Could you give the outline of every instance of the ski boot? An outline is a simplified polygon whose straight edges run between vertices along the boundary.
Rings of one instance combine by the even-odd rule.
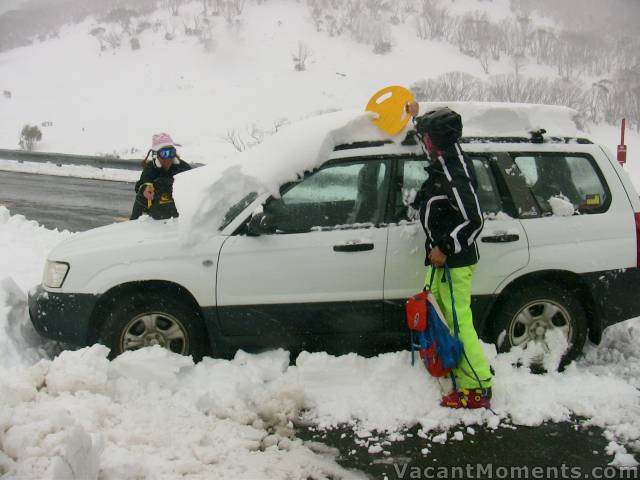
[[[483,408],[490,409],[490,402],[492,395],[491,387],[487,389],[463,389],[460,391],[454,391],[442,397],[440,405],[444,407],[457,409],[459,408],[476,409]]]

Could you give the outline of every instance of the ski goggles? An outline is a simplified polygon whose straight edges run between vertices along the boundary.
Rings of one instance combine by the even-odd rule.
[[[177,153],[175,147],[165,147],[158,150],[157,154],[160,159],[172,159],[176,157]]]

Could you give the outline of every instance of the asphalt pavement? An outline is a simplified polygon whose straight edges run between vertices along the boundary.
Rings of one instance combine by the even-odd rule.
[[[530,427],[504,426],[495,430],[476,427],[473,436],[465,433],[462,440],[451,440],[443,445],[421,438],[416,427],[405,431],[405,440],[392,442],[385,447],[388,453],[369,453],[366,443],[354,433],[352,427],[344,426],[328,431],[320,431],[308,426],[299,426],[295,433],[303,439],[322,443],[335,449],[338,461],[345,467],[363,472],[372,478],[385,478],[389,480],[400,478],[517,478],[498,467],[557,467],[580,468],[581,476],[575,476],[576,470],[569,471],[569,476],[558,476],[554,478],[593,478],[594,468],[605,468],[613,458],[604,451],[608,441],[603,437],[601,428],[580,428],[580,421]],[[133,200],[133,186],[129,183],[0,171],[0,205],[4,205],[14,214],[21,214],[50,228],[80,231],[128,219]],[[448,467],[467,467],[485,469],[466,473],[463,477],[455,476],[457,472]],[[531,469],[529,474],[518,478],[548,478],[548,476],[532,476]],[[600,478],[620,478],[616,475]],[[427,447],[429,454],[421,453]],[[603,475],[612,471],[601,470]],[[435,470],[441,466],[446,470]],[[467,432],[461,427],[459,432]]]
[[[474,426],[471,435],[463,424],[447,433],[449,440],[445,443],[438,443],[431,440],[437,431],[424,437],[417,425],[403,432],[404,440],[385,443],[385,434],[373,432],[371,445],[383,442],[383,452],[370,453],[367,438],[359,438],[350,427],[345,426],[325,431],[306,426],[298,429],[297,436],[307,441],[319,442],[336,450],[336,459],[343,467],[365,473],[369,478],[393,480],[417,478],[423,479],[434,478],[482,479],[499,478],[507,479],[550,478],[620,478],[620,471],[607,465],[613,459],[604,452],[608,443],[600,429],[592,427],[582,427],[580,419],[573,422],[550,423],[535,427],[506,425],[495,430]],[[455,431],[463,435],[462,440],[453,439]]]
[[[0,204],[8,208],[12,214],[21,214],[51,229],[81,231],[128,219],[133,204],[134,196],[133,184],[124,182],[84,179],[80,178],[0,171]]]

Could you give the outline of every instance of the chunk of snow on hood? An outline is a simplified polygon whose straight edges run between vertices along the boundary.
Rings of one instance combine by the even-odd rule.
[[[301,175],[323,163],[336,145],[358,141],[390,138],[370,121],[375,114],[352,111],[342,111],[322,115],[289,125],[257,146],[218,163],[214,161],[207,166],[177,175],[174,187],[174,196],[180,215],[180,234],[183,241],[195,241],[216,233],[226,212],[249,192],[268,193],[278,196],[281,184],[297,180]]]

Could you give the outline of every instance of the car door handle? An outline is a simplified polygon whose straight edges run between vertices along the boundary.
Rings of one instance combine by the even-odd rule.
[[[510,234],[502,233],[500,234],[485,236],[480,239],[484,243],[503,243],[514,242],[519,240],[519,234]]]
[[[350,252],[369,251],[374,249],[374,243],[344,243],[346,244],[334,245],[333,250],[337,252]]]

